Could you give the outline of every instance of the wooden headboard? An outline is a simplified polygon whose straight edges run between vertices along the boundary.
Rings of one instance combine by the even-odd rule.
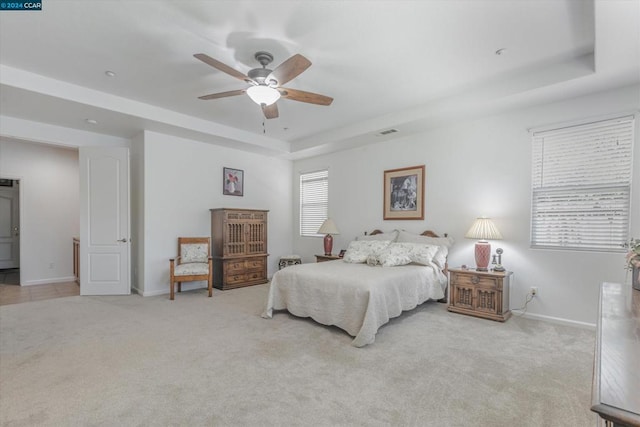
[[[427,230],[420,234],[420,235],[424,236],[437,238],[438,237],[442,237],[430,230]],[[382,230],[376,229],[369,233],[369,235],[372,235],[383,234]],[[445,232],[444,237],[448,237],[448,236],[447,232],[446,234]],[[365,232],[365,235],[367,235],[367,232]]]
[[[437,234],[431,230],[427,230],[420,234],[422,236],[437,238],[442,237]],[[447,284],[447,288],[445,290],[445,297],[437,302],[448,303],[448,294],[449,290]],[[444,267],[442,270],[443,274],[448,277],[448,262],[446,262]],[[384,234],[381,230],[375,228],[369,235]],[[444,233],[444,237],[448,237],[448,233]],[[364,234],[367,235],[367,232]]]

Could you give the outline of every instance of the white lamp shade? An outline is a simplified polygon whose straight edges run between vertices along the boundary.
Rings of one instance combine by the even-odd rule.
[[[270,105],[276,102],[281,96],[278,90],[274,88],[264,85],[250,86],[246,91],[247,95],[257,104],[260,105],[264,104],[266,105]]]
[[[501,234],[493,222],[490,218],[477,218],[471,227],[465,235],[465,238],[469,238],[483,240],[500,240],[503,238]]]
[[[317,234],[332,234],[330,235],[340,234],[334,222],[329,218],[327,218],[323,223],[319,229]]]

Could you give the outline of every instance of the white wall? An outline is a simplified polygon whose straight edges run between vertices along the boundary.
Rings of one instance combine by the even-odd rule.
[[[74,149],[18,141],[2,138],[0,142],[0,177],[19,179],[21,196],[21,233],[20,237],[21,249],[21,285],[27,285],[61,282],[73,280],[72,238],[79,235],[79,179],[78,150]]]
[[[492,244],[493,252],[498,246],[504,249],[503,264],[514,273],[510,304],[513,309],[521,306],[530,287],[538,286],[539,295],[528,307],[528,313],[537,316],[590,324],[595,324],[599,283],[606,281],[625,281],[624,258],[623,253],[601,253],[566,251],[534,250],[529,249],[530,216],[531,150],[529,128],[545,125],[621,112],[639,111],[640,107],[640,87],[633,86],[586,97],[517,111],[437,129],[417,135],[365,147],[297,161],[294,165],[292,185],[298,187],[299,173],[329,166],[329,216],[333,218],[341,232],[334,240],[334,252],[346,247],[355,236],[377,228],[387,231],[398,228],[419,232],[429,229],[453,236],[457,242],[448,258],[451,266],[474,265],[474,242],[463,237],[475,217],[485,215],[493,218],[505,239]],[[425,204],[425,221],[382,221],[383,170],[422,165],[426,165]],[[322,252],[322,239],[298,237],[299,197],[294,191],[294,251],[303,256],[305,262],[313,261],[313,254]],[[640,200],[636,189],[632,214],[632,236],[640,236]],[[636,132],[634,188],[640,188],[640,144]]]
[[[248,208],[269,210],[268,231],[268,273],[270,277],[276,269],[279,257],[291,253],[292,243],[292,208],[291,161],[283,160],[146,131],[144,135],[143,149],[135,148],[134,152],[143,154],[144,177],[139,180],[143,183],[144,211],[142,223],[144,229],[144,260],[137,266],[145,271],[143,281],[139,283],[137,291],[146,296],[169,293],[169,258],[177,256],[177,236],[209,236],[211,232],[210,225],[210,208]],[[223,196],[222,191],[223,166],[244,170],[244,196]],[[185,284],[185,289],[190,289],[189,284]]]

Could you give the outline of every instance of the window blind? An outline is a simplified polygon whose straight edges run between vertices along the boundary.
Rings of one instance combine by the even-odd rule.
[[[302,173],[300,176],[300,236],[318,236],[318,230],[328,215],[328,170],[314,171],[316,172]]]
[[[624,250],[622,245],[627,241],[629,226],[634,122],[634,116],[628,116],[534,133],[532,139],[533,152],[532,159],[532,206],[531,247],[562,248],[584,250]]]

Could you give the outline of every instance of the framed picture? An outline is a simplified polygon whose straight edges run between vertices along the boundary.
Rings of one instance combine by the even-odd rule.
[[[384,220],[424,220],[424,184],[425,166],[418,166],[389,170],[384,171]]]
[[[244,183],[243,172],[242,170],[224,167],[223,170],[223,195],[243,196]]]

